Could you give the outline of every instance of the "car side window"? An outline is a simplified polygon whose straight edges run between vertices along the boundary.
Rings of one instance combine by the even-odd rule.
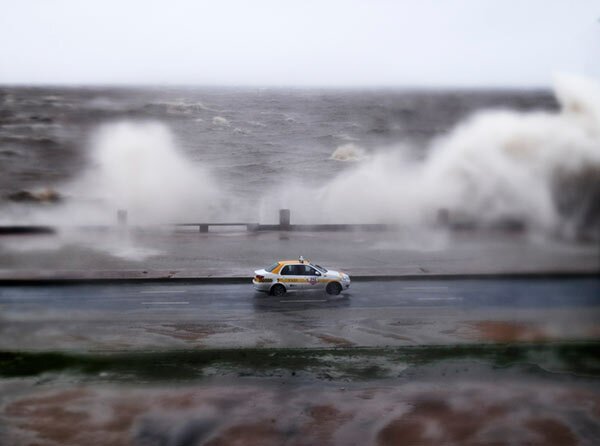
[[[294,275],[305,275],[304,269],[304,265],[291,265],[292,270]]]
[[[281,270],[280,274],[283,275],[293,275],[293,273],[291,270],[290,265],[285,265]]]
[[[305,266],[305,274],[308,275],[313,276],[320,275],[320,273],[317,273],[316,269],[310,266]]]
[[[313,276],[320,275],[312,266],[306,265],[294,264],[296,265],[287,265],[282,268],[280,274],[284,275]]]
[[[291,265],[293,275],[310,276],[314,276],[319,275],[316,270],[312,267],[308,265],[300,265],[296,264],[298,265]]]

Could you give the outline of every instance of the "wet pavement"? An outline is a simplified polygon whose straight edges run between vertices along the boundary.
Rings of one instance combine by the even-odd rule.
[[[251,277],[254,271],[282,258],[296,258],[301,255],[329,268],[347,271],[352,275],[371,276],[410,276],[483,274],[572,273],[594,273],[600,271],[600,259],[597,245],[593,243],[578,243],[536,237],[526,233],[499,231],[450,231],[432,228],[418,230],[407,228],[389,232],[298,232],[276,231],[260,233],[225,230],[202,234],[197,229],[174,232],[171,226],[160,227],[98,228],[81,229],[62,227],[56,235],[20,236],[0,236],[0,280],[28,279],[33,280],[58,278],[73,279],[124,279],[223,277]]]
[[[334,297],[318,292],[288,293],[282,299],[254,292],[251,285],[161,284],[38,286],[0,287],[0,350],[120,350],[261,347],[297,348],[311,347],[367,347],[450,344],[480,342],[582,340],[597,339],[600,334],[600,278],[580,278],[576,279],[511,279],[361,282],[352,284],[351,290]]]
[[[196,446],[201,445],[442,445],[597,445],[600,435],[600,278],[563,279],[407,280],[354,283],[348,292],[334,298],[320,293],[291,293],[279,299],[252,291],[251,285],[161,284],[10,286],[0,287],[0,444],[57,446],[68,445]]]

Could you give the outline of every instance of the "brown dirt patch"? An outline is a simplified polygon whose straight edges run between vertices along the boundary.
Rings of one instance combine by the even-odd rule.
[[[78,407],[79,404],[95,396],[91,392],[79,389],[74,389],[41,396],[22,399],[8,405],[5,411],[7,415],[14,417],[18,420],[16,424],[19,428],[33,433],[40,439],[30,444],[50,444],[54,445],[79,444],[89,443],[90,439],[102,439],[102,444],[109,446],[124,446],[128,444],[127,433],[134,418],[141,412],[139,404],[128,403],[124,401],[119,402],[110,408],[111,415],[108,421],[101,423],[94,423],[89,412],[89,407]]]
[[[328,405],[316,405],[308,409],[307,413],[311,420],[302,427],[305,434],[305,440],[307,440],[307,444],[317,444],[324,446],[332,443],[332,438],[336,431],[354,416],[350,413],[344,413],[329,403]]]
[[[171,337],[173,338],[192,342],[201,340],[209,336],[220,333],[234,333],[242,330],[227,324],[210,325],[188,324],[164,324],[159,327],[143,327],[147,332]]]
[[[542,444],[546,446],[570,446],[579,444],[577,439],[569,427],[565,424],[557,420],[549,418],[537,418],[529,420],[525,423],[527,427],[536,433],[541,438],[538,444]]]
[[[550,340],[550,336],[544,332],[542,328],[528,323],[509,321],[480,321],[476,322],[466,323],[474,332],[467,336],[479,340],[484,340],[503,343],[510,342],[537,342]]]
[[[334,336],[326,334],[314,334],[317,338],[329,345],[334,345],[340,347],[350,347],[356,344],[344,338]]]
[[[377,434],[377,444],[382,446],[406,444],[425,445],[439,445],[442,441],[446,444],[478,444],[477,434],[484,427],[497,418],[502,416],[509,411],[506,407],[497,405],[481,406],[477,412],[453,409],[446,401],[436,398],[428,398],[416,402],[409,413],[392,421]],[[432,433],[431,429],[432,426],[436,427]]]
[[[276,429],[271,421],[262,421],[257,423],[236,425],[229,428],[207,443],[206,446],[278,446],[285,443],[285,438],[283,434]]]

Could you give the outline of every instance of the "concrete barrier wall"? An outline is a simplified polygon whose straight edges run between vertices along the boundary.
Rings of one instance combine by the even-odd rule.
[[[291,213],[289,209],[280,209],[279,214],[279,224],[262,224],[254,222],[190,222],[174,224],[175,227],[198,227],[199,232],[206,233],[213,227],[245,227],[247,231],[304,231],[308,232],[335,231],[392,231],[400,229],[401,225],[395,224],[291,224]],[[0,235],[33,234],[47,234],[56,232],[56,229],[50,226],[16,225],[12,226],[0,226]],[[439,226],[454,230],[474,230],[479,228],[476,222],[454,219],[445,211],[440,213],[438,221]],[[522,222],[514,221],[504,221],[493,226],[490,228],[510,232],[518,232],[526,229]],[[118,210],[117,215],[117,225],[122,226],[127,225],[127,210]],[[106,229],[112,226],[95,226],[94,229]],[[85,229],[91,229],[87,225]]]

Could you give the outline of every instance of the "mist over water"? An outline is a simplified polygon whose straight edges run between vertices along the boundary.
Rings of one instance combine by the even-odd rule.
[[[587,79],[568,77],[557,79],[555,94],[561,108],[556,111],[544,97],[533,97],[529,106],[525,95],[500,94],[489,106],[484,94],[433,96],[404,93],[365,97],[349,92],[326,95],[304,92],[297,93],[187,92],[190,97],[180,101],[164,98],[149,101],[141,92],[128,99],[89,97],[84,105],[109,118],[99,125],[97,119],[76,128],[87,133],[89,144],[80,142],[83,168],[75,175],[49,184],[65,199],[53,206],[10,205],[4,221],[79,224],[115,222],[116,209],[127,209],[131,221],[137,224],[232,220],[274,222],[279,208],[291,208],[293,222],[396,223],[415,228],[434,227],[440,210],[448,211],[451,220],[486,226],[509,220],[523,222],[532,232],[570,237],[599,237],[600,201],[600,95],[598,85]],[[67,100],[58,95],[45,96],[36,111]],[[22,153],[17,146],[10,148],[10,162],[18,162]],[[50,116],[36,121],[53,121]],[[53,136],[59,144],[60,133]]]

